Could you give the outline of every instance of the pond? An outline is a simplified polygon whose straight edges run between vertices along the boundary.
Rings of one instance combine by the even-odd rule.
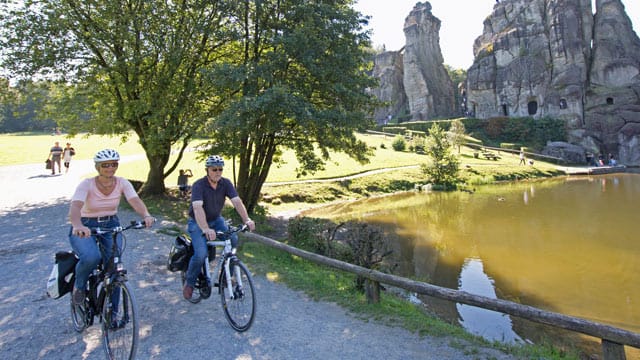
[[[436,285],[494,298],[499,298],[602,323],[640,333],[640,242],[636,236],[639,222],[640,174],[613,174],[597,176],[570,177],[548,180],[479,187],[469,192],[404,193],[334,205],[308,211],[302,215],[340,220],[354,219],[381,226],[394,250],[392,262],[395,274],[419,279]],[[570,343],[578,340],[585,347],[594,346],[588,339],[503,314],[460,304],[422,298],[425,304],[447,320],[461,324],[469,331],[489,339],[508,342],[539,341],[547,338],[562,339]]]

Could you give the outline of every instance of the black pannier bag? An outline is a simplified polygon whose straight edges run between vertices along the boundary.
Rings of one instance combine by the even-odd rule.
[[[186,271],[188,267],[190,259],[193,254],[193,248],[190,240],[183,235],[176,237],[176,238],[169,254],[168,261],[168,270],[172,272],[181,271]]]
[[[55,261],[51,272],[47,282],[47,295],[55,299],[56,299],[61,297],[72,290],[75,279],[75,267],[78,261],[76,254],[70,251],[58,252],[55,255]]]

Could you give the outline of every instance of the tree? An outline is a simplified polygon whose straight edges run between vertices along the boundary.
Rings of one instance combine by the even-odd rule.
[[[141,192],[149,194],[160,194],[165,191],[164,178],[176,168],[183,152],[194,135],[198,134],[206,121],[218,111],[224,100],[214,83],[204,75],[209,68],[236,51],[231,40],[237,39],[236,2],[220,0],[200,1],[94,0],[83,1],[73,0],[24,0],[23,6],[6,7],[0,16],[0,45],[3,50],[2,67],[11,70],[14,76],[28,78],[46,78],[70,85],[67,91],[58,93],[58,100],[67,100],[77,97],[85,100],[86,110],[92,114],[85,129],[104,134],[126,134],[131,129],[138,135],[151,169]],[[59,120],[70,129],[79,130],[73,112],[61,111]],[[171,148],[175,143],[181,146],[177,160],[168,167]]]
[[[429,131],[429,135],[426,141],[425,152],[429,157],[429,162],[420,166],[422,171],[434,184],[450,187],[454,186],[457,181],[458,177],[459,162],[455,155],[451,153],[451,145],[445,133],[435,121]]]
[[[367,75],[369,38],[362,28],[364,21],[350,6],[354,1],[264,0],[244,0],[241,20],[244,30],[240,43],[242,58],[236,63],[228,62],[224,68],[219,67],[211,74],[222,91],[230,94],[240,89],[210,125],[211,139],[209,153],[220,153],[234,159],[237,164],[237,188],[249,211],[253,211],[259,199],[261,189],[273,164],[278,162],[280,151],[285,148],[293,149],[300,164],[299,174],[321,170],[328,159],[330,150],[345,152],[355,159],[365,162],[370,151],[365,144],[355,138],[354,131],[371,124],[366,115],[376,102],[365,90],[375,86],[375,80]]]
[[[465,134],[466,130],[463,123],[460,119],[456,119],[451,122],[451,125],[447,135],[449,140],[452,145],[457,147],[459,155],[461,150],[461,146],[465,141]]]

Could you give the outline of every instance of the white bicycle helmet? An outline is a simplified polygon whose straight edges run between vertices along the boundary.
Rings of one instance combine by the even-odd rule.
[[[112,149],[106,149],[99,151],[95,154],[94,158],[94,162],[99,163],[109,161],[118,161],[120,160],[120,156],[118,152]]]
[[[212,155],[207,158],[205,163],[205,167],[211,167],[215,166],[224,167],[224,160],[218,155]]]

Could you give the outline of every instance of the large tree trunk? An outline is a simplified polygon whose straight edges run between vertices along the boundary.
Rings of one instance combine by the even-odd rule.
[[[139,192],[141,196],[152,196],[165,195],[166,189],[164,181],[165,177],[164,170],[166,164],[166,160],[163,160],[164,156],[152,156],[146,155],[149,161],[150,169],[146,180]]]

